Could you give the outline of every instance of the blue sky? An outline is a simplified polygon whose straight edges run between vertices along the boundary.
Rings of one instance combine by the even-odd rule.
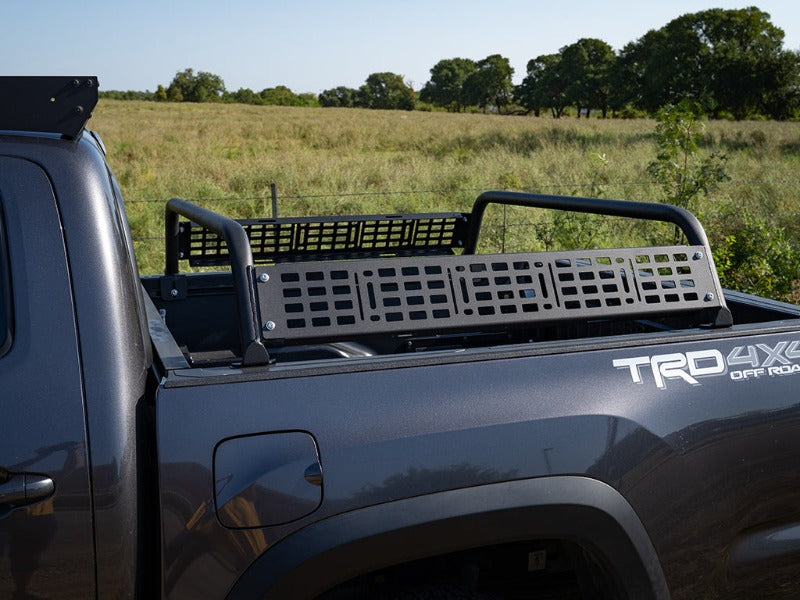
[[[175,73],[189,67],[221,75],[230,91],[244,86],[256,90],[285,84],[296,92],[315,92],[340,85],[359,87],[370,73],[386,70],[402,74],[417,90],[428,80],[430,68],[440,59],[461,56],[476,60],[497,52],[510,59],[518,83],[524,75],[528,59],[552,52],[582,37],[597,37],[617,48],[680,15],[710,8],[740,8],[754,4],[771,15],[772,23],[785,30],[785,48],[800,50],[800,3],[795,0],[728,1],[564,0],[555,2],[447,0],[406,0],[399,2],[348,0],[317,2],[171,0],[116,3],[108,0],[0,0],[0,19],[4,30],[0,40],[0,75],[53,74],[99,75],[101,89],[154,90],[159,83],[168,84]]]

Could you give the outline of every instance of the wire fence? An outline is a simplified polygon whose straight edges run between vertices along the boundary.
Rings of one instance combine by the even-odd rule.
[[[352,192],[340,193],[319,193],[278,195],[276,184],[272,184],[270,195],[240,196],[187,197],[182,199],[197,203],[261,203],[272,202],[273,212],[277,207],[279,201],[281,209],[288,209],[290,214],[293,202],[312,200],[322,200],[336,202],[344,202],[358,198],[393,197],[409,197],[431,195],[479,194],[487,190],[498,189],[496,185],[473,187]],[[514,191],[537,193],[552,193],[567,190],[572,194],[581,189],[595,191],[610,188],[641,187],[659,188],[661,184],[651,181],[604,181],[600,182],[584,182],[527,186],[515,186]],[[749,186],[770,185],[800,185],[800,179],[783,179],[761,180],[731,179],[723,185]],[[507,228],[530,227],[537,223],[533,221],[520,221],[508,222],[504,210],[501,222],[486,222],[488,228]],[[146,204],[165,204],[167,198],[144,198],[125,201],[127,205]],[[134,242],[164,242],[165,236],[134,236]],[[799,213],[771,213],[772,217],[783,218],[799,217]]]
[[[361,197],[381,197],[423,195],[433,195],[467,193],[479,193],[499,187],[489,185],[480,187],[375,191],[339,193],[305,194],[290,194],[277,196],[279,200],[339,199],[343,200]],[[660,184],[650,181],[630,181],[608,182],[602,182],[551,184],[532,186],[515,186],[514,191],[533,192],[543,192],[547,190],[570,189],[591,189],[613,187],[659,187]],[[277,198],[272,195],[244,196],[190,197],[183,197],[184,200],[195,202],[262,202]],[[749,180],[733,179],[728,181],[726,185],[800,185],[800,179],[760,180]],[[165,203],[165,198],[142,199],[126,200],[126,204]]]

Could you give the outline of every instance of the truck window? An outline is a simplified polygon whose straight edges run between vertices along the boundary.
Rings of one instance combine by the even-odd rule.
[[[0,202],[0,357],[4,355],[11,346],[12,336],[10,275],[9,275],[7,249],[2,207],[2,202]]]

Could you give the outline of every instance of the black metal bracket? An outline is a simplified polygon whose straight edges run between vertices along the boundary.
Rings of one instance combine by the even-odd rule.
[[[0,80],[0,130],[60,133],[66,139],[76,140],[80,136],[98,101],[98,78],[93,76],[2,76]]]
[[[228,249],[236,294],[240,337],[242,352],[242,364],[246,366],[269,364],[269,355],[260,338],[260,328],[255,305],[253,276],[254,266],[248,238],[240,224],[233,220],[180,199],[174,198],[167,202],[165,216],[166,256],[165,275],[173,276],[178,274],[179,252],[178,248],[179,228],[179,214],[215,232],[224,240]]]
[[[159,281],[160,291],[161,298],[166,301],[184,300],[187,296],[188,288],[186,275],[180,275],[167,276],[161,277]]]

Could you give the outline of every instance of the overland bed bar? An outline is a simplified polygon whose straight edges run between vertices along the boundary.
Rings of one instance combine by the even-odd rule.
[[[598,324],[644,320],[650,328],[729,327],[733,319],[724,299],[705,232],[695,217],[683,208],[660,204],[503,192],[486,192],[477,199],[470,213],[255,219],[236,221],[176,198],[168,201],[166,211],[166,268],[157,293],[163,302],[187,298],[187,277],[179,273],[179,260],[188,260],[191,266],[231,265],[237,310],[237,323],[241,363],[245,366],[270,363],[270,353],[284,347],[303,344],[347,342],[390,337],[411,340],[447,334],[469,336],[532,330],[553,326],[583,324],[588,331]],[[556,209],[661,221],[677,225],[690,245],[570,251],[475,255],[484,209],[491,203]]]

